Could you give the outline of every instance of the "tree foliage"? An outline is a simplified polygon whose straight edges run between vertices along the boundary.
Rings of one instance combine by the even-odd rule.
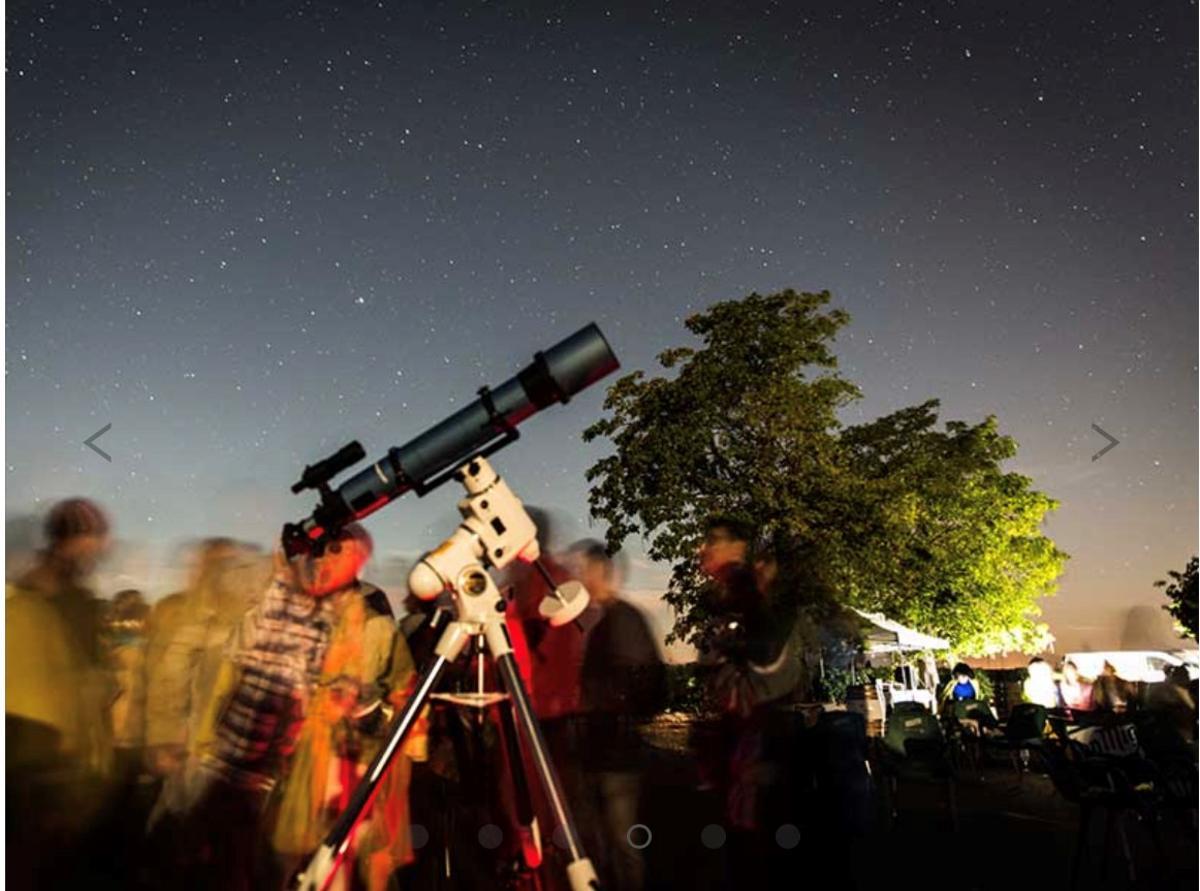
[[[1170,602],[1164,607],[1176,621],[1177,627],[1183,636],[1197,640],[1197,580],[1198,558],[1193,557],[1182,572],[1168,571],[1170,581],[1160,580],[1155,582],[1155,586],[1165,587],[1165,593]]]
[[[884,612],[898,620],[949,638],[960,653],[980,653],[1014,643],[1027,649],[1045,638],[1045,627],[1035,624],[1038,598],[1052,593],[1065,557],[1039,529],[1054,501],[1031,488],[1030,479],[1000,468],[1017,450],[991,417],[975,425],[952,421],[937,429],[937,402],[926,402],[859,426],[843,427],[838,413],[860,395],[857,387],[838,372],[832,344],[849,315],[829,307],[830,294],[787,291],[719,303],[685,321],[700,347],[669,349],[658,358],[669,376],[650,377],[638,370],[611,386],[605,404],[608,415],[585,430],[585,440],[609,439],[614,450],[588,470],[592,513],[607,523],[609,546],[618,548],[630,534],[643,536],[649,556],[674,566],[666,600],[676,609],[675,637],[695,641],[710,622],[694,557],[705,517],[718,513],[742,517],[783,548],[802,603],[832,601]]]
[[[1001,463],[1016,456],[1016,441],[1000,433],[994,416],[974,425],[952,420],[937,430],[937,402],[930,401],[844,431],[841,440],[855,490],[854,507],[858,513],[857,534],[837,555],[846,561],[838,576],[850,600],[877,609],[899,621],[948,637],[961,653],[986,656],[1009,648],[1038,653],[1047,644],[1047,628],[1034,622],[1040,597],[1052,594],[1066,558],[1039,529],[1046,514],[1057,506],[1053,499],[1033,489],[1030,478],[1002,470]]]

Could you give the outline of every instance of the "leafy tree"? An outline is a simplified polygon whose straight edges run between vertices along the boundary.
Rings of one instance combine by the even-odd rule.
[[[704,519],[716,513],[742,517],[772,539],[781,553],[802,605],[834,601],[885,612],[899,620],[945,636],[962,652],[983,652],[997,645],[1001,631],[1009,644],[1044,640],[1044,627],[1035,625],[1038,597],[1051,593],[1065,557],[1038,528],[1054,501],[1031,489],[1029,479],[999,469],[1017,448],[991,418],[975,426],[953,421],[937,430],[936,401],[904,409],[868,424],[844,429],[837,413],[860,395],[856,386],[838,373],[832,342],[849,315],[828,307],[830,294],[788,291],[718,303],[684,323],[702,346],[667,350],[658,359],[671,376],[650,378],[638,370],[611,386],[604,406],[610,414],[587,429],[585,439],[609,438],[615,450],[589,469],[592,513],[607,522],[609,546],[616,548],[631,534],[645,537],[649,557],[674,564],[666,601],[677,610],[673,637],[696,641],[711,623],[695,558]]]
[[[604,407],[612,413],[584,431],[585,441],[608,437],[616,450],[588,470],[592,513],[607,522],[609,547],[618,547],[631,533],[645,536],[650,558],[674,564],[666,601],[676,609],[675,639],[694,640],[707,629],[709,617],[694,554],[706,517],[716,514],[739,516],[758,527],[811,516],[822,508],[812,496],[824,497],[837,470],[837,411],[858,395],[856,388],[838,375],[830,343],[848,317],[842,310],[822,311],[830,295],[787,292],[767,296],[751,295],[743,300],[720,303],[686,321],[686,327],[705,343],[702,349],[678,348],[665,351],[658,359],[675,376],[648,378],[641,370],[622,377],[609,390]],[[809,511],[796,510],[805,501]]]
[[[1170,582],[1161,579],[1153,584],[1158,587],[1165,587],[1165,594],[1171,602],[1164,607],[1176,621],[1178,629],[1183,636],[1197,640],[1197,578],[1198,558],[1193,556],[1182,573],[1175,571],[1169,571]]]
[[[952,420],[937,430],[937,402],[930,401],[844,431],[840,439],[855,493],[853,504],[856,514],[838,554],[840,584],[851,602],[880,611],[904,623],[947,637],[963,654],[986,655],[1012,649],[1038,653],[1051,641],[1046,626],[1035,622],[1039,598],[1052,594],[1066,558],[1039,529],[1046,514],[1057,506],[1054,500],[1033,489],[1030,478],[1002,470],[1001,463],[1016,456],[1016,441],[1000,433],[994,416],[974,425]]]

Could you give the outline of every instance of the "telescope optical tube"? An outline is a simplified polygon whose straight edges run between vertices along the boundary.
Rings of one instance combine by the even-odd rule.
[[[386,456],[327,493],[309,518],[284,527],[284,548],[290,556],[310,549],[351,522],[364,518],[414,488],[424,495],[439,475],[451,472],[504,437],[516,438],[515,428],[530,416],[557,402],[567,403],[572,396],[619,368],[619,362],[596,324],[591,323],[545,351],[536,354],[532,363],[496,388],[481,390],[481,397],[404,445],[390,449]]]

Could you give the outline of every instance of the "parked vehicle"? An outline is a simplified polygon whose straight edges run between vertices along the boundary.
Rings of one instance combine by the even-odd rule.
[[[1118,676],[1126,681],[1148,683],[1159,683],[1166,679],[1166,669],[1173,666],[1183,665],[1187,667],[1190,678],[1195,679],[1200,673],[1200,665],[1186,660],[1180,656],[1163,651],[1135,651],[1069,652],[1064,658],[1074,663],[1083,677],[1093,679],[1101,675],[1106,662],[1114,667]]]
[[[1169,654],[1180,660],[1188,669],[1190,679],[1195,680],[1200,674],[1200,650],[1174,650]]]

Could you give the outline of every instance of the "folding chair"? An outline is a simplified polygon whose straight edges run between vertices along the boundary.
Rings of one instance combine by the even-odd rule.
[[[985,744],[988,749],[1006,753],[1018,777],[1019,782],[1023,780],[1030,753],[1040,752],[1048,725],[1046,707],[1033,703],[1020,703],[1013,708],[1003,729],[1004,733],[1002,737],[988,739]]]
[[[887,727],[879,748],[879,761],[884,777],[883,787],[887,819],[889,827],[897,815],[895,801],[901,780],[945,785],[950,818],[955,833],[959,830],[955,772],[940,723],[928,710],[916,703],[898,703],[887,723]]]

